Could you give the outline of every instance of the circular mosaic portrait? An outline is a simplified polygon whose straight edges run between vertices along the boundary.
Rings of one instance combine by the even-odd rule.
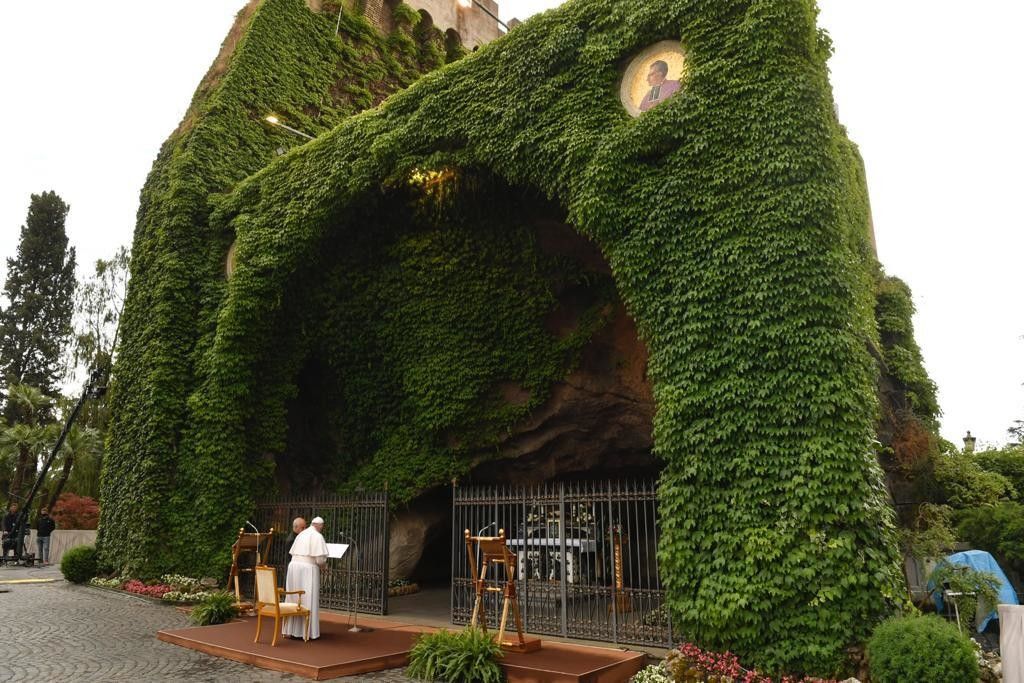
[[[620,97],[623,105],[632,116],[636,117],[667,100],[679,92],[685,82],[686,68],[685,52],[681,44],[677,41],[666,40],[652,45],[634,58],[627,68],[620,87]]]

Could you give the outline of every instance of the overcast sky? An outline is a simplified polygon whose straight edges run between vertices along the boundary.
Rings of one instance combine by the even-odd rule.
[[[887,271],[909,282],[919,311],[914,320],[928,370],[939,386],[944,436],[957,442],[968,428],[983,442],[1003,443],[1012,420],[1024,418],[1024,318],[1021,314],[1021,276],[1015,268],[1024,253],[1024,219],[1018,198],[1024,187],[1024,99],[1020,85],[1024,68],[1018,33],[1024,24],[1024,2],[978,0],[968,5],[941,0],[820,0],[822,25],[831,33],[837,50],[830,67],[841,119],[861,148],[868,171],[879,255]],[[5,2],[0,27],[0,126],[4,133],[0,167],[0,258],[14,255],[31,193],[54,189],[71,205],[67,231],[83,265],[112,254],[120,244],[131,244],[139,193],[159,147],[184,114],[193,93],[244,0],[184,0],[151,3],[134,0],[50,0],[46,2]],[[505,0],[502,18],[522,18],[560,3],[553,0]]]

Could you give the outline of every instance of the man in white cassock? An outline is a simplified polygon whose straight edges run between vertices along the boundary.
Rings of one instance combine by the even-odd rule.
[[[304,590],[304,595],[294,597],[311,610],[309,639],[315,639],[320,637],[318,608],[319,600],[320,570],[326,563],[328,552],[327,545],[321,533],[324,525],[324,520],[320,517],[314,517],[310,526],[299,533],[290,549],[291,560],[287,568],[286,591]],[[292,618],[284,621],[282,629],[283,635],[300,638],[304,638],[304,619]]]

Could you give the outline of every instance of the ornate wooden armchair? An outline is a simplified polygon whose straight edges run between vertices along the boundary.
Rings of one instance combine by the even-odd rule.
[[[281,630],[281,621],[291,618],[305,617],[304,641],[308,641],[310,628],[310,609],[302,605],[301,599],[306,591],[287,591],[277,586],[276,570],[273,566],[255,566],[255,608],[257,619],[256,637],[253,642],[258,642],[261,635],[262,617],[274,617],[274,633],[271,646],[276,646]],[[298,595],[299,602],[282,602],[281,598],[287,595]]]

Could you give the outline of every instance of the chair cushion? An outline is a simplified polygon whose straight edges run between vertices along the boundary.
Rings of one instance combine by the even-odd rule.
[[[279,605],[281,613],[290,613],[300,611],[305,609],[301,605],[297,603],[281,602]]]

